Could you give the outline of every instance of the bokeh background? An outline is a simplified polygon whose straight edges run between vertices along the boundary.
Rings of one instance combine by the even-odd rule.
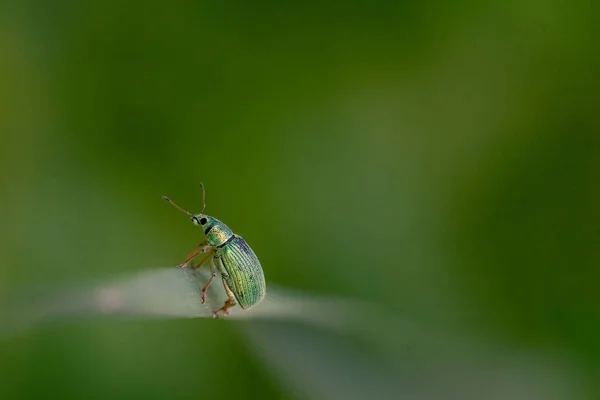
[[[600,206],[600,64],[598,10],[590,1],[413,1],[315,4],[223,2],[73,1],[7,0],[0,9],[0,295],[22,288],[59,286],[178,264],[202,238],[202,232],[160,199],[165,194],[190,211],[201,211],[200,180],[207,184],[207,212],[224,221],[251,244],[261,260],[269,284],[316,296],[351,299],[369,304],[374,313],[356,312],[356,323],[364,331],[333,332],[296,323],[194,319],[160,321],[93,319],[45,326],[0,339],[0,399],[53,398],[250,398],[273,399],[364,398],[380,389],[379,398],[403,398],[600,399]],[[408,336],[400,319],[424,334]]]

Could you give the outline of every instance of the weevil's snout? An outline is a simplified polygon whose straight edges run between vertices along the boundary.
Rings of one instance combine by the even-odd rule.
[[[197,214],[193,216],[192,215],[191,219],[194,224],[195,225],[200,226],[204,226],[208,221],[208,219],[206,215],[201,214]]]

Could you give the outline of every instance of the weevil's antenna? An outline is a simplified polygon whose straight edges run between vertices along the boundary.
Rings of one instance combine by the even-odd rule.
[[[204,213],[205,207],[206,209],[205,192],[205,188],[203,182],[200,182],[201,188],[202,186],[203,202],[203,207],[201,213]]]
[[[192,216],[192,214],[187,211],[183,209],[177,205],[169,198],[165,196],[161,197],[166,201],[170,203],[177,209],[185,213],[190,216]]]

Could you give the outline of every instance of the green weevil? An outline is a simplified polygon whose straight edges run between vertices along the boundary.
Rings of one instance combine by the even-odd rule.
[[[199,268],[210,258],[210,266],[211,276],[201,291],[201,303],[205,302],[206,292],[216,275],[215,265],[221,275],[224,288],[228,298],[222,307],[213,311],[213,317],[217,319],[219,311],[228,316],[228,309],[238,304],[242,309],[246,310],[260,302],[266,294],[266,285],[263,271],[260,262],[254,252],[242,237],[234,233],[227,225],[213,217],[203,214],[206,205],[204,184],[202,182],[203,204],[202,212],[198,214],[192,214],[177,205],[167,197],[163,196],[164,200],[169,202],[176,208],[189,216],[194,224],[203,228],[206,239],[197,246],[193,250],[179,267],[184,268],[195,258],[201,254],[208,253],[193,269]]]

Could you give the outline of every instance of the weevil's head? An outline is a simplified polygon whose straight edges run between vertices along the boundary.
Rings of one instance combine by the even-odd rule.
[[[204,214],[196,214],[191,217],[191,220],[194,225],[203,227],[209,225],[209,224],[214,218]]]
[[[213,246],[218,246],[226,242],[233,234],[229,227],[217,219],[213,217],[203,214],[196,214],[191,217],[192,223],[203,228],[209,244]]]
[[[208,244],[215,247],[223,244],[233,236],[233,232],[225,224],[213,217],[201,213],[197,214],[192,214],[175,204],[170,198],[163,196],[163,200],[168,202],[177,209],[191,217],[192,223],[203,228],[204,232],[207,237]],[[206,207],[204,185],[201,184],[203,192],[203,204],[202,212],[203,212]]]

